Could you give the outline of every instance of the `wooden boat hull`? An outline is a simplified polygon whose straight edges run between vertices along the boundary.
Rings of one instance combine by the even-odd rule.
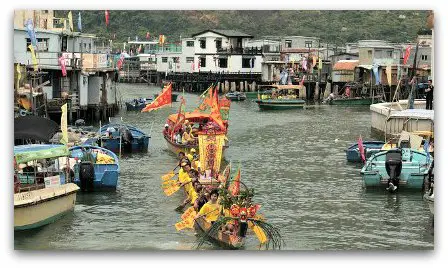
[[[68,183],[52,188],[47,188],[14,194],[14,230],[25,230],[37,228],[52,223],[67,213],[73,210],[76,200],[76,193],[79,189],[79,187],[72,183]]]
[[[193,147],[196,151],[199,151],[199,145],[186,144],[180,144],[172,142],[168,137],[164,136],[164,138],[167,144],[168,149],[172,152],[177,155],[179,152],[190,153],[190,151]],[[230,146],[227,144],[223,146],[223,152],[224,154],[224,150]],[[223,156],[225,155],[223,154],[222,154]]]
[[[254,101],[259,105],[260,110],[277,110],[296,109],[302,109],[304,106],[306,102],[303,100],[262,100],[258,99]]]
[[[217,232],[219,233],[215,236],[208,236],[210,242],[212,242],[220,246],[221,247],[228,249],[238,249],[244,246],[245,242],[245,237],[232,236],[221,232]],[[207,222],[204,218],[199,218],[195,220],[194,226],[196,230],[200,232],[205,233],[211,228],[211,223]]]
[[[369,105],[373,104],[378,103],[381,101],[382,97],[375,97],[373,98],[342,98],[334,99],[328,104],[333,105],[343,105],[350,106],[365,105]]]

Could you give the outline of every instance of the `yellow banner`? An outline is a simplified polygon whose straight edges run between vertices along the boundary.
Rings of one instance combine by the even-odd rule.
[[[196,216],[197,212],[194,209],[194,207],[190,207],[182,214],[181,219],[184,220],[192,219]]]
[[[387,65],[386,69],[386,73],[389,86],[390,87],[391,87],[392,79],[392,67],[391,65]]]
[[[165,181],[169,180],[175,176],[175,173],[171,171],[170,173],[166,174],[161,177],[163,181]]]
[[[18,90],[20,86],[21,72],[20,64],[16,64],[17,77],[16,88]]]
[[[61,125],[62,137],[60,141],[61,143],[66,144],[68,143],[68,139],[67,124],[67,103],[61,106],[62,113],[61,118]]]
[[[164,189],[164,192],[166,196],[170,196],[176,192],[180,189],[180,185],[179,187],[177,184],[169,188]]]
[[[73,22],[72,13],[71,10],[68,14],[69,26],[71,31],[73,32]]]
[[[177,231],[179,231],[186,228],[193,228],[194,226],[194,219],[192,220],[187,220],[189,221],[183,220],[175,224],[175,227]]]
[[[176,180],[169,180],[162,182],[162,188],[165,189],[172,187],[175,187],[173,186],[177,185],[178,181]]]
[[[225,135],[224,134],[214,135],[203,135],[198,135],[199,143],[199,153],[200,157],[201,169],[206,170],[213,170],[216,175],[219,172],[220,168],[223,147]]]
[[[318,68],[319,69],[321,70],[322,68],[322,59],[320,58],[319,57]]]
[[[30,49],[32,61],[33,66],[35,71],[36,71],[38,67],[37,65],[37,61],[34,48],[32,45],[29,45],[28,48]]]

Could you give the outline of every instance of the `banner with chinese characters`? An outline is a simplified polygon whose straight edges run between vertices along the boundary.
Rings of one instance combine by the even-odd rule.
[[[199,144],[199,151],[201,167],[203,167],[203,170],[212,170],[215,175],[219,172],[220,168],[223,147],[225,135],[223,134],[213,135],[215,134],[198,134]]]

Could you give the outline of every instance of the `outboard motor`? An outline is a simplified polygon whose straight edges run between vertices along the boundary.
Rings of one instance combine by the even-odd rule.
[[[129,153],[132,152],[132,145],[133,137],[131,131],[127,128],[122,128],[120,132],[121,132],[122,139],[122,143],[123,149],[124,151]]]
[[[94,164],[91,162],[84,161],[80,163],[79,177],[81,184],[81,191],[93,191],[93,184],[95,175],[94,168]]]
[[[400,173],[401,175],[402,165],[402,153],[401,149],[396,149],[392,150],[389,150],[386,154],[386,160],[385,165],[388,176],[389,174],[388,186],[387,190],[393,192],[398,188]]]

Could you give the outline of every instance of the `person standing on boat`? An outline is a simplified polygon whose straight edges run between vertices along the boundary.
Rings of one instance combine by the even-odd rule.
[[[429,85],[427,89],[425,89],[426,97],[426,109],[428,110],[432,110],[433,108],[433,95],[434,87],[430,78],[428,81]]]
[[[218,219],[220,211],[221,206],[219,205],[218,200],[219,194],[218,189],[213,189],[210,194],[210,200],[205,204],[202,207],[199,211],[195,218],[196,219],[200,217],[205,217],[205,220],[212,223]]]

